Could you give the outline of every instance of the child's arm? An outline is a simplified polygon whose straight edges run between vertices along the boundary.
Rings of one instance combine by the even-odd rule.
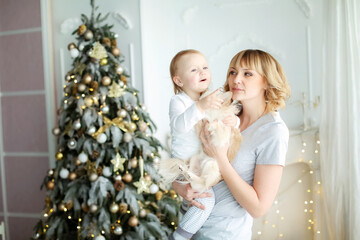
[[[225,117],[222,120],[222,121],[225,125],[230,127],[239,128],[240,124],[240,118],[238,116],[234,115],[229,115]]]
[[[218,109],[220,108],[223,101],[221,98],[219,98],[217,94],[218,94],[219,89],[216,90],[207,96],[199,100],[196,104],[199,110],[203,112],[210,109]]]

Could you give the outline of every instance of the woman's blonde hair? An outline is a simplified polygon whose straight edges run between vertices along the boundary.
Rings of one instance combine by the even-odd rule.
[[[281,108],[285,108],[285,102],[290,96],[291,91],[283,69],[276,59],[266,52],[259,50],[254,50],[250,49],[248,50],[244,50],[235,55],[232,59],[229,65],[229,69],[227,74],[227,78],[224,87],[225,91],[229,91],[229,83],[228,81],[230,73],[230,68],[237,68],[241,66],[245,66],[248,68],[257,72],[263,77],[264,77],[267,83],[267,87],[265,91],[265,100],[267,104],[267,110],[272,112]]]
[[[192,49],[188,49],[179,52],[175,55],[171,61],[170,66],[170,73],[171,79],[173,83],[174,89],[174,93],[177,94],[182,92],[183,90],[177,85],[176,84],[173,79],[176,76],[178,68],[178,63],[181,57],[187,54],[199,54],[203,55],[202,53],[196,50]]]

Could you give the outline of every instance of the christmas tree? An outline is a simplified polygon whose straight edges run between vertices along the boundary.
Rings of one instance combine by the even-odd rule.
[[[63,101],[58,111],[58,126],[52,130],[57,137],[56,167],[48,171],[43,183],[46,188],[45,206],[40,220],[34,229],[34,239],[165,239],[176,228],[179,209],[179,200],[174,190],[167,190],[161,186],[157,168],[160,158],[161,143],[152,135],[156,128],[149,116],[144,105],[140,103],[137,92],[127,81],[130,77],[122,65],[124,58],[117,47],[116,34],[111,31],[112,25],[102,24],[107,17],[96,13],[98,8],[94,6],[94,0],[90,0],[92,10],[90,18],[81,14],[82,23],[73,33],[76,37],[77,43],[69,43],[68,48],[73,59],[73,66],[65,78]]]

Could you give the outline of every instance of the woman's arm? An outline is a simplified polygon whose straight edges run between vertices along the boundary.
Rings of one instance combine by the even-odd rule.
[[[174,190],[182,197],[186,200],[188,201],[188,203],[201,209],[205,210],[205,206],[194,200],[197,198],[202,198],[211,197],[211,193],[200,193],[196,192],[192,189],[190,184],[183,184],[176,181],[175,180],[172,184]]]
[[[255,169],[253,186],[250,185],[240,177],[232,166],[227,157],[228,146],[219,147],[211,145],[206,133],[202,130],[200,137],[203,143],[204,150],[208,155],[217,159],[221,173],[223,178],[237,202],[243,207],[255,218],[259,217],[266,213],[270,207],[277,193],[279,187],[283,169],[283,167],[279,165],[257,165]]]

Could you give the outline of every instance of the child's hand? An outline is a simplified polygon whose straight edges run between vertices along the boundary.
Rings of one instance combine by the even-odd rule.
[[[218,109],[220,108],[222,103],[223,103],[223,100],[217,96],[219,89],[216,90],[207,96],[203,98],[196,103],[197,106],[200,111],[205,111],[211,109]]]
[[[224,124],[225,125],[231,127],[237,127],[237,122],[238,124],[239,118],[235,115],[227,115],[229,116],[225,116],[222,120],[222,121]]]

